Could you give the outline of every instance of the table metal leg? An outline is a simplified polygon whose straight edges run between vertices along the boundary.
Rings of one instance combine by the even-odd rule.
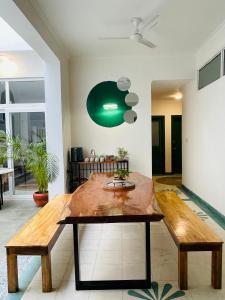
[[[151,264],[150,257],[151,259],[150,252],[150,223],[146,221],[145,226],[145,231],[146,239],[145,243],[146,249],[146,279],[141,280],[137,279],[131,280],[111,280],[89,281],[81,281],[80,278],[79,252],[79,235],[78,224],[73,224],[73,228],[74,250],[75,276],[76,290],[98,290],[121,289],[146,289],[151,288]]]
[[[74,257],[75,271],[76,289],[80,288],[79,287],[80,279],[80,274],[79,257],[79,231],[78,224],[73,224],[73,230],[74,248]]]

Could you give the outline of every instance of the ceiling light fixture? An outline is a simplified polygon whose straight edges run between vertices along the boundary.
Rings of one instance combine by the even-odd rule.
[[[183,98],[183,94],[179,91],[177,92],[172,96],[176,99],[174,100],[178,100],[178,101],[182,99]]]
[[[17,68],[16,64],[7,57],[5,56],[0,56],[0,72],[1,76],[6,77],[11,77],[16,74]]]
[[[177,89],[175,93],[171,94],[169,97],[174,99],[178,101],[182,100],[183,96],[184,95],[180,92],[181,91]]]

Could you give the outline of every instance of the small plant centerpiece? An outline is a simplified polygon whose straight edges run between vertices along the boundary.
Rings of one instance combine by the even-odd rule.
[[[114,172],[114,178],[105,184],[103,188],[106,190],[117,191],[134,189],[135,187],[135,186],[134,182],[130,181],[127,180],[128,177],[130,172],[128,170],[122,169],[118,169],[118,170]]]
[[[30,143],[27,147],[25,151],[25,166],[26,170],[31,172],[37,183],[38,190],[33,194],[33,198],[37,206],[40,207],[44,206],[48,201],[48,183],[51,183],[55,181],[59,173],[58,161],[57,157],[53,154],[47,152],[46,147],[46,140],[35,143]]]
[[[128,152],[125,148],[121,147],[119,147],[118,150],[117,155],[118,153],[118,160],[121,161],[128,159]]]
[[[108,182],[104,185],[104,189],[113,191],[128,190],[136,188],[134,182],[130,181],[127,180],[128,177],[130,172],[127,170],[122,169],[118,169],[118,170],[114,172],[114,179]]]
[[[118,170],[114,172],[114,177],[113,182],[114,186],[122,185],[122,186],[126,185],[126,180],[129,175],[129,171],[127,170],[122,169],[118,169]]]
[[[127,170],[122,169],[118,169],[118,170],[114,172],[114,180],[116,180],[125,181],[129,175],[129,171]]]

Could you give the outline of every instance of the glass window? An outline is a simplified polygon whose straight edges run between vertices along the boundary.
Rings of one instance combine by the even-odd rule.
[[[5,104],[6,103],[6,99],[5,86],[5,82],[1,82],[0,80],[0,104]]]
[[[0,130],[5,131],[6,131],[5,120],[5,113],[0,113]]]
[[[225,49],[224,51],[223,55],[224,53],[223,58],[223,75],[225,75]]]
[[[44,138],[45,138],[45,116],[44,112],[23,112],[21,113],[12,113],[12,130],[13,136],[18,136],[24,140],[30,143],[33,142],[37,142]]]
[[[14,137],[17,136],[30,143],[33,142],[37,142],[45,138],[45,116],[44,112],[25,112],[21,113],[11,113],[12,123],[12,133]],[[24,166],[23,161],[17,160],[19,161],[14,161],[14,170],[15,190],[15,194],[29,194],[33,193],[37,189],[35,181],[31,173],[26,171]]]
[[[221,62],[221,53],[220,53],[206,65],[202,68],[199,71],[199,89],[200,89],[206,86],[220,78]]]
[[[42,80],[38,80],[40,81],[11,81],[9,82],[10,96],[10,103],[14,104],[23,103],[44,103],[45,101],[44,81]]]

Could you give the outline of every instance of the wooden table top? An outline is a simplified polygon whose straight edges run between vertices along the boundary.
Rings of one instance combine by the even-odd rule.
[[[109,173],[94,173],[90,176],[89,180],[77,189],[72,195],[70,200],[62,213],[60,224],[87,223],[104,223],[127,222],[139,222],[160,221],[163,217],[162,213],[157,210],[156,205],[153,184],[151,179],[136,172],[134,172],[129,174],[129,180],[135,182],[135,189],[131,190],[117,191],[107,191],[103,189],[104,185],[114,177]]]
[[[4,168],[0,168],[0,175],[4,175],[7,174],[15,172],[13,171],[15,170],[10,168],[6,168],[2,167]]]

